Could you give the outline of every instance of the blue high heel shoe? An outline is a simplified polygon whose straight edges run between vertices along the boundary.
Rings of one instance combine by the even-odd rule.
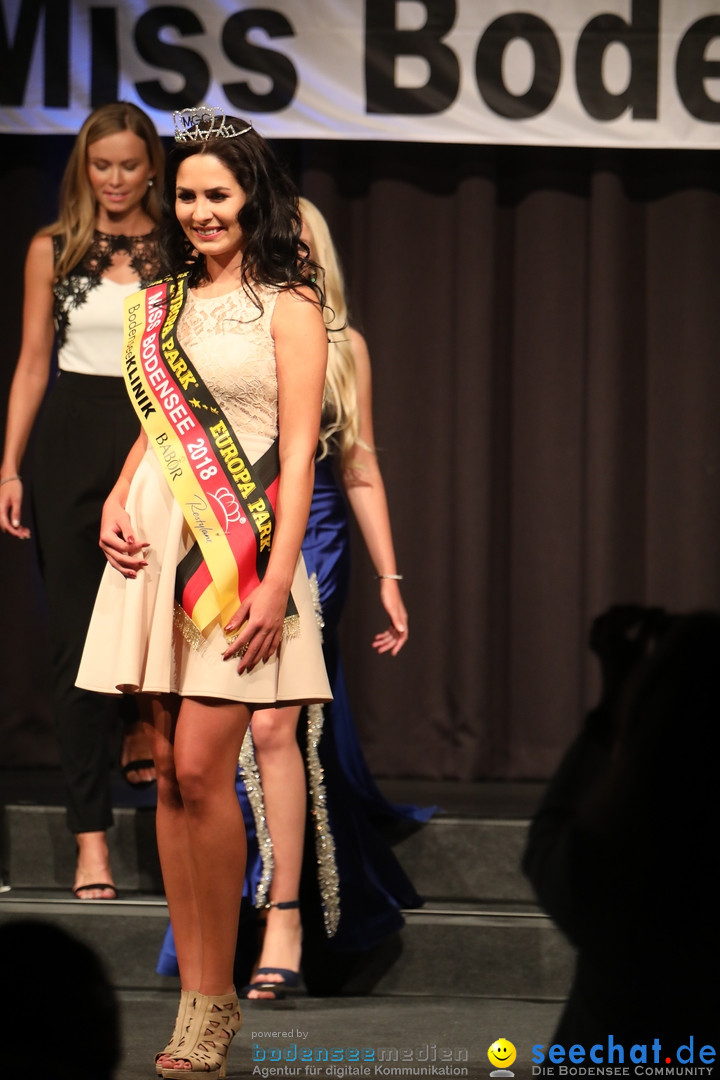
[[[242,988],[238,996],[242,999],[246,999],[270,1003],[284,999],[288,996],[298,992],[301,984],[300,972],[289,969],[270,967],[262,967],[257,969],[252,982]],[[282,902],[268,902],[265,906],[266,910],[273,907],[283,910],[299,909],[299,900]],[[253,998],[249,996],[253,990],[265,994],[271,994],[271,997]],[[277,981],[269,981],[261,977],[274,974],[279,977]]]

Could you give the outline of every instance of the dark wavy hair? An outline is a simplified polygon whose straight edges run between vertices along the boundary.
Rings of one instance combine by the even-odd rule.
[[[323,308],[325,301],[316,264],[310,259],[308,247],[300,238],[302,223],[298,206],[298,192],[292,180],[280,165],[267,141],[252,128],[243,134],[232,137],[222,137],[210,132],[206,139],[176,144],[169,154],[166,165],[160,247],[165,273],[174,278],[188,269],[190,286],[206,281],[205,259],[196,252],[179,224],[175,212],[175,198],[177,174],[181,164],[190,157],[210,153],[227,167],[245,193],[246,200],[237,217],[243,234],[244,246],[240,275],[243,286],[258,307],[262,306],[253,288],[254,284],[276,287],[311,287]],[[225,122],[239,129],[246,127],[247,122],[228,115]],[[211,121],[199,125],[200,130],[211,128]]]

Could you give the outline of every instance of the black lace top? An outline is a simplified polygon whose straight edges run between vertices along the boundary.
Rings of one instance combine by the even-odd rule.
[[[58,349],[64,344],[70,319],[70,313],[84,303],[90,290],[98,286],[109,267],[116,252],[122,251],[128,253],[130,265],[139,278],[139,285],[144,286],[155,280],[159,274],[158,230],[139,236],[112,235],[96,230],[91,244],[84,256],[68,275],[55,283],[53,287],[54,296],[53,311]],[[59,256],[62,246],[62,237],[55,235],[52,239],[55,261]]]

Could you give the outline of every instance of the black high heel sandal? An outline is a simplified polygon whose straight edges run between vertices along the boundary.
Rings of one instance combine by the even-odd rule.
[[[289,969],[270,967],[260,967],[255,973],[255,978],[239,992],[239,998],[271,1004],[275,1001],[284,1000],[287,996],[299,992],[301,983],[300,972]],[[264,909],[276,908],[281,910],[300,909],[299,900],[282,902],[269,902],[264,905]],[[272,997],[250,998],[249,994],[253,991],[260,992],[264,994],[272,994]],[[268,981],[257,976],[277,975],[281,978],[276,981]]]

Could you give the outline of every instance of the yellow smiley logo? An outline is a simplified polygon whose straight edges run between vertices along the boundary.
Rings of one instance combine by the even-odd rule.
[[[508,1068],[513,1064],[517,1056],[515,1046],[508,1040],[503,1038],[499,1038],[488,1048],[488,1057],[491,1064],[499,1068]]]

